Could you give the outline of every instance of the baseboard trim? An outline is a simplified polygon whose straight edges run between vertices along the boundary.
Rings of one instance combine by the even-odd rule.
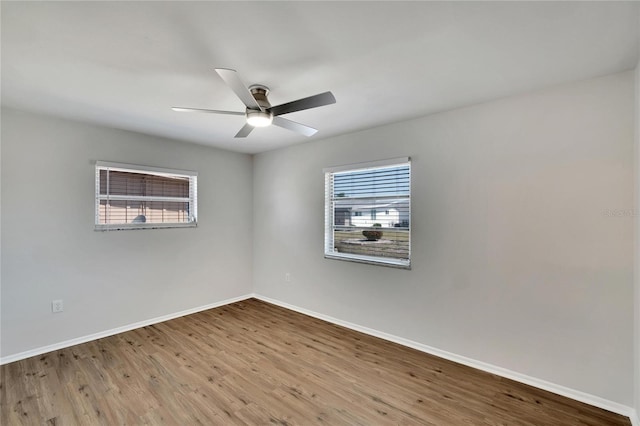
[[[322,314],[265,296],[258,294],[252,293],[142,321],[41,347],[0,358],[0,365],[6,364],[53,351],[69,347],[147,326],[252,298],[257,299],[347,328],[421,351],[436,356],[493,374],[545,390],[625,416],[629,417],[632,426],[640,426],[639,413],[633,408],[586,393],[490,364],[446,351],[373,329]]]
[[[265,296],[258,294],[254,294],[254,298],[288,309],[366,334],[399,344],[464,365],[535,387],[591,405],[631,418],[632,426],[639,426],[637,412],[633,408],[593,395],[533,377],[500,367],[426,345],[390,334],[322,314]]]
[[[248,294],[201,306],[166,315],[161,316],[146,320],[88,335],[41,347],[0,358],[0,365],[6,364],[57,350],[80,344],[147,326],[170,320],[206,310],[211,309],[252,298],[253,294]]]

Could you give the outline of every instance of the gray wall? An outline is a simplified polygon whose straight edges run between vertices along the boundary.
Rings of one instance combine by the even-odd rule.
[[[254,159],[254,292],[303,308],[555,383],[633,407],[633,218],[617,214],[633,205],[634,175],[634,73],[628,72],[555,88],[257,155]],[[396,157],[412,157],[412,271],[323,259],[323,167]],[[285,282],[285,273],[291,273],[291,282]]]
[[[12,355],[20,352],[251,293],[252,231],[252,158],[248,155],[234,153],[112,129],[98,127],[8,110],[2,110],[2,145],[1,182],[2,186],[1,309],[2,356]],[[199,171],[199,224],[198,228],[103,232],[94,232],[94,160],[101,160]],[[64,313],[51,314],[50,302],[54,299],[64,299]]]
[[[636,128],[635,139],[636,155],[635,198],[635,232],[636,240],[635,263],[636,270],[635,277],[635,406],[637,418],[640,423],[640,60],[636,67],[635,77],[636,91],[635,118]]]
[[[623,213],[639,203],[633,204],[634,74],[627,72],[262,154],[254,157],[117,130],[8,110],[2,110],[1,159],[1,355],[6,356],[254,292],[320,313],[632,406],[633,398],[633,217]],[[323,167],[407,155],[413,158],[413,270],[409,271],[323,259]],[[199,228],[99,233],[93,230],[93,164],[96,159],[199,171]],[[50,314],[50,301],[64,298],[65,313]],[[640,363],[636,365],[636,407],[640,408]],[[640,274],[636,280],[636,312],[640,313]],[[640,353],[640,334],[636,333],[636,353]],[[640,135],[635,139],[640,162]],[[285,282],[284,273],[291,273],[291,282]]]

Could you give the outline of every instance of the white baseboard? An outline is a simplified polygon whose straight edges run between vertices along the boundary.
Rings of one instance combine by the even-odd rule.
[[[106,337],[154,324],[244,300],[254,298],[344,327],[405,346],[458,363],[548,391],[616,413],[629,417],[633,426],[640,426],[639,413],[632,408],[609,400],[529,376],[490,364],[479,361],[396,336],[325,315],[257,294],[248,294],[241,296],[166,315],[73,339],[7,356],[0,358],[0,365],[5,364]]]
[[[88,335],[41,347],[0,358],[0,365],[1,365],[35,356],[87,342],[110,336],[143,327],[181,317],[195,313],[252,298],[254,294],[247,294],[245,295],[209,304],[162,316],[150,319]]]
[[[596,396],[523,374],[490,364],[459,355],[386,333],[341,320],[257,294],[253,294],[255,298],[272,304],[310,316],[366,334],[399,344],[461,364],[532,386],[619,414],[630,418],[633,426],[640,426],[638,422],[638,413],[633,408]]]

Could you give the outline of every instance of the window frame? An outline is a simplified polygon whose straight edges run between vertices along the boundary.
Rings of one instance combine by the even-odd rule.
[[[95,161],[95,206],[94,227],[95,231],[129,230],[152,229],[181,228],[190,228],[197,227],[197,179],[198,173],[194,171],[182,170],[130,164],[101,161]],[[105,200],[124,201],[173,202],[188,202],[190,221],[185,222],[147,223],[148,222],[110,224],[100,223],[100,203]],[[100,170],[105,170],[136,174],[146,174],[151,176],[174,177],[189,178],[189,197],[174,197],[100,194]]]
[[[411,270],[411,199],[412,185],[411,180],[412,172],[411,161],[410,157],[399,157],[390,159],[344,165],[325,168],[323,170],[325,181],[325,216],[324,239],[324,257],[327,259],[339,260],[383,266]],[[408,253],[407,260],[387,257],[364,255],[340,252],[335,251],[334,232],[336,228],[335,221],[335,209],[334,202],[337,197],[333,196],[333,178],[334,174],[347,172],[356,172],[373,169],[394,167],[392,166],[408,166],[409,174],[409,192],[408,196],[400,196],[397,198],[406,198],[408,202],[408,213],[409,219],[407,228],[408,238]]]

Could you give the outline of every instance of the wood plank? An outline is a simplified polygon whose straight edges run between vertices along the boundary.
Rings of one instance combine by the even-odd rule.
[[[4,425],[158,424],[320,424],[343,425],[398,424],[443,425],[630,425],[629,419],[570,399],[331,324],[257,300],[251,299],[9,364],[0,367],[0,423]]]

